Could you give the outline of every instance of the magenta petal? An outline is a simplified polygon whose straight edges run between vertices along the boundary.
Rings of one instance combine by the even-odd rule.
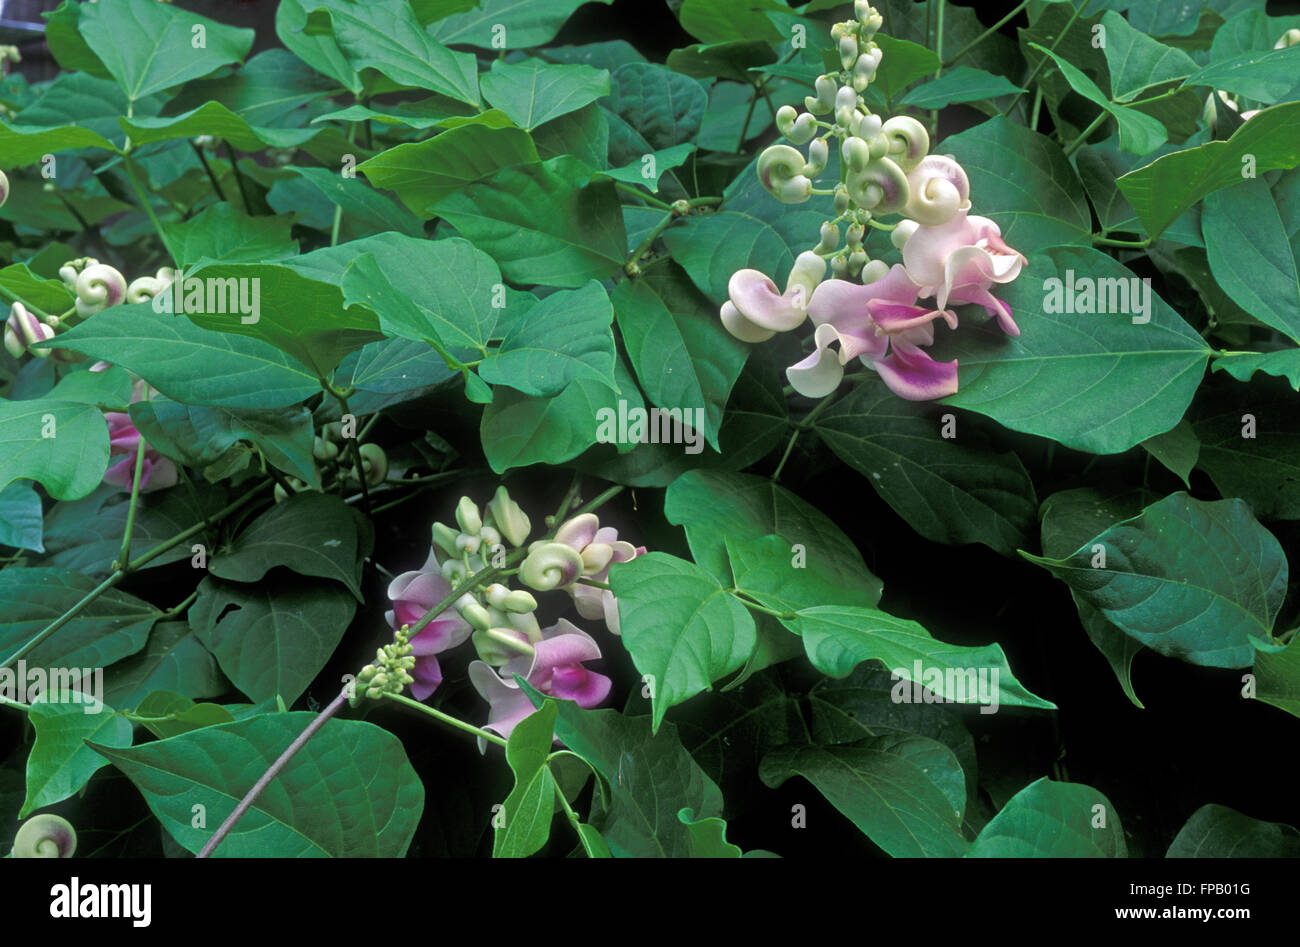
[[[415,681],[410,686],[411,693],[416,700],[422,701],[428,698],[441,683],[443,678],[439,663],[431,654],[417,658],[411,674]]]
[[[590,709],[603,702],[610,692],[612,685],[611,679],[601,674],[590,671],[580,665],[556,669],[551,681],[551,695],[558,698],[574,700],[585,709]]]
[[[534,644],[535,652],[529,675],[529,680],[539,672],[598,658],[602,656],[599,647],[591,636],[574,628],[574,633],[564,633]]]
[[[992,295],[985,284],[973,284],[954,288],[949,298],[949,303],[971,303],[983,306],[997,321],[1000,328],[1009,335],[1014,337],[1019,335],[1020,331],[1012,316],[1012,310],[1007,304]]]
[[[902,340],[895,340],[891,348],[891,354],[876,364],[876,368],[885,384],[896,394],[905,399],[918,401],[939,399],[956,393],[958,389],[958,361],[936,362],[920,348]]]
[[[448,609],[409,640],[415,655],[433,655],[458,645],[468,638],[472,631],[471,627],[454,611]],[[398,624],[397,629],[403,624],[412,625],[422,617],[422,612],[414,621],[405,620]]]
[[[868,307],[874,322],[884,331],[888,333],[900,332],[930,323],[935,319],[942,317],[952,325],[955,321],[955,316],[943,310],[937,310],[914,306],[894,304],[874,299]]]
[[[130,489],[134,474],[134,454],[125,456],[119,461],[108,468],[103,477],[103,482],[125,489]]]

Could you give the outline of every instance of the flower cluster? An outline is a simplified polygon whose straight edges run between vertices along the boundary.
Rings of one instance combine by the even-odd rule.
[[[815,194],[832,194],[837,217],[822,224],[817,245],[797,256],[782,293],[766,274],[749,268],[732,275],[720,316],[729,333],[746,342],[760,342],[812,319],[814,352],[786,370],[791,386],[806,397],[823,397],[839,386],[846,364],[856,356],[902,398],[935,400],[957,391],[957,361],[935,362],[923,349],[934,342],[934,322],[940,319],[955,329],[958,316],[947,307],[967,303],[982,305],[1008,335],[1020,334],[1009,306],[992,295],[991,286],[1015,280],[1027,260],[1005,243],[995,222],[972,214],[968,174],[953,157],[929,154],[929,134],[920,122],[904,115],[883,120],[869,110],[862,95],[881,64],[882,51],[874,39],[882,18],[867,0],[856,0],[856,18],[832,27],[843,71],[819,77],[802,113],[788,105],[777,111],[776,126],[790,143],[767,148],[756,162],[759,179],[770,193],[785,203],[802,203]],[[863,243],[868,227],[890,230],[903,262],[893,265],[871,259]],[[818,190],[813,183],[828,162],[830,137],[840,141],[841,182],[832,190]],[[882,224],[875,218],[895,213],[903,217],[895,224]],[[794,146],[808,144],[807,157]],[[833,278],[825,280],[828,260]]]
[[[537,618],[538,602],[530,592],[495,581],[506,562],[506,543],[522,552],[531,530],[530,519],[502,486],[482,511],[469,497],[462,497],[456,509],[456,527],[433,523],[432,545],[421,568],[395,576],[387,591],[393,606],[385,617],[407,650],[396,656],[407,660],[400,675],[386,674],[385,683],[408,683],[415,699],[426,700],[444,680],[438,655],[471,640],[478,658],[468,666],[469,681],[489,706],[487,729],[505,737],[534,709],[515,675],[543,694],[573,700],[586,709],[599,705],[609,695],[611,680],[585,666],[603,655],[593,636],[562,618],[543,628]],[[533,542],[518,570],[520,580],[535,591],[565,590],[582,617],[589,620],[602,619],[617,634],[617,605],[606,584],[609,567],[646,552],[618,538],[616,529],[601,527],[595,514],[575,515],[558,527],[554,540]],[[453,590],[479,574],[485,581],[452,601]],[[420,627],[425,616],[440,605],[446,606]]]

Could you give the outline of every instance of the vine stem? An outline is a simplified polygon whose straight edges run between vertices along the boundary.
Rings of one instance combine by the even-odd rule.
[[[145,449],[145,438],[137,434],[138,438],[128,510],[121,547],[118,556],[113,563],[113,568],[129,562],[129,554],[135,519],[137,510]]]
[[[949,58],[942,61],[942,66],[946,68],[951,65],[972,49],[999,29],[1022,11],[1031,0],[1022,0],[1022,2],[1010,12]]]
[[[1103,110],[1064,150],[1064,155],[1068,157],[1072,153],[1085,142],[1087,138],[1109,118],[1111,117],[1109,112]]]
[[[1054,52],[1061,41],[1082,12],[1087,3],[1081,1],[1078,7],[1073,7],[1074,0],[1071,0],[1072,14],[1048,49]],[[1023,84],[1028,88],[1051,57],[1043,55]],[[1015,106],[1023,93],[1016,93],[1012,100],[1001,114],[1004,118],[1008,116]]]
[[[388,699],[426,714],[449,726],[471,734],[503,748],[507,747],[507,741],[501,737],[444,713],[431,706],[419,702],[400,694],[384,693],[384,699]]]
[[[124,151],[122,155],[123,167],[143,211],[151,222],[165,249],[178,269],[181,264],[161,224],[137,177],[135,164],[129,153]]]
[[[614,181],[615,188],[637,197],[649,204],[664,210],[671,210],[671,205],[636,188],[619,181]]]
[[[772,481],[777,482],[786,462],[791,454],[795,443],[800,433],[810,428],[814,419],[831,403],[834,397],[834,392],[818,403],[803,420],[796,425],[787,444],[782,457],[772,475]]]
[[[79,614],[105,592],[117,584],[127,575],[205,529],[206,523],[199,523],[183,531],[115,570],[98,585],[0,664],[0,669],[8,667],[31,651]],[[264,481],[217,513],[212,519],[218,520],[234,512],[251,500],[269,485],[271,481]]]
[[[280,756],[257,781],[219,828],[198,853],[197,858],[208,858],[252,805],[260,794],[296,754],[348,700],[346,688],[329,704],[317,716],[292,742]]]

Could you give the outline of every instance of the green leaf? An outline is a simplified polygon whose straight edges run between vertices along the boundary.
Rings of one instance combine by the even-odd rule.
[[[658,64],[634,62],[621,65],[611,75],[611,94],[603,103],[609,127],[609,162],[614,168],[638,163],[644,155],[656,153],[677,145],[693,142],[699,133],[708,103],[708,95],[700,83]],[[675,187],[681,188],[681,182],[674,176]]]
[[[342,361],[335,382],[364,391],[387,395],[418,392],[446,381],[455,375],[445,362],[426,342],[392,338],[369,344]]]
[[[63,668],[90,668],[106,666],[143,648],[150,630],[162,613],[148,603],[114,588],[102,593],[52,635],[24,656],[30,667]],[[60,568],[30,567],[0,570],[0,657],[0,665],[82,599],[99,584],[92,578]]]
[[[687,827],[690,837],[692,858],[742,858],[742,851],[740,847],[726,841],[726,822],[717,816],[695,821],[693,811],[687,806],[678,812],[678,820]]]
[[[689,157],[696,152],[696,146],[692,144],[681,144],[643,156],[640,160],[621,168],[605,169],[602,173],[606,176],[626,183],[643,186],[658,194],[663,175],[684,164]]]
[[[703,422],[701,433],[720,451],[719,436],[727,403],[748,354],[746,346],[730,336],[714,316],[714,310],[676,267],[652,266],[638,279],[621,281],[612,294],[614,310],[630,360],[652,404],[665,409],[681,408],[685,417],[693,415],[692,408],[702,412]]]
[[[547,161],[504,168],[484,180],[471,183],[436,203],[435,211],[476,246],[496,259],[504,277],[516,283],[578,288],[593,279],[607,279],[623,265],[626,239],[621,213],[612,182],[592,179],[593,170],[567,155]]]
[[[765,785],[775,788],[796,774],[804,777],[864,834],[891,857],[950,857],[962,855],[968,844],[959,831],[966,797],[963,772],[951,750],[937,741],[910,734],[890,734],[847,745],[786,747],[772,751],[764,758],[758,774]]]
[[[729,535],[724,537],[735,588],[771,609],[793,612],[803,608],[821,605],[873,605],[875,599],[859,590],[841,586],[818,572],[806,568],[798,554],[792,554],[790,544],[779,536],[771,535],[755,538],[739,538]]]
[[[968,172],[971,188],[990,218],[999,225],[1007,242],[1028,252],[1035,248],[1064,244],[1091,245],[1091,218],[1081,184],[1061,148],[1048,138],[999,116],[944,140],[936,151],[953,155]]]
[[[357,70],[351,64],[331,34],[310,34],[304,31],[308,23],[309,11],[317,7],[313,0],[281,0],[276,9],[275,29],[277,36],[287,49],[313,69],[320,73],[333,79],[355,96],[363,92],[363,85]]]
[[[31,484],[20,480],[12,483],[0,490],[0,544],[20,549],[28,549],[39,553],[44,551],[43,536],[42,502],[39,495]]]
[[[787,6],[774,0],[683,0],[676,11],[683,28],[704,43],[714,43],[738,40],[760,40],[775,42],[783,38],[773,22],[765,15],[765,11],[788,11]]]
[[[924,109],[937,109],[952,104],[985,100],[1025,91],[1004,77],[967,66],[958,66],[943,73],[939,78],[913,88],[898,101],[898,105]]]
[[[486,458],[494,471],[500,473],[515,467],[524,467],[536,463],[558,464],[572,459],[597,442],[604,426],[603,417],[618,415],[620,401],[625,402],[627,411],[644,410],[644,404],[632,378],[620,361],[616,366],[616,377],[621,393],[614,392],[606,382],[579,377],[560,394],[547,398],[528,396],[506,388],[496,389],[491,403],[484,409],[480,426],[480,434]],[[620,445],[620,449],[630,449],[632,445]]]
[[[1283,49],[1253,50],[1225,60],[1214,62],[1196,71],[1185,80],[1183,86],[1204,86],[1247,97],[1271,105],[1292,97],[1300,75],[1300,48],[1292,46]]]
[[[688,857],[692,850],[691,832],[676,817],[681,808],[690,807],[699,821],[721,815],[723,803],[720,791],[682,746],[671,722],[652,732],[649,717],[626,717],[614,710],[585,711],[569,700],[559,700],[555,734],[565,746],[588,762],[598,775],[600,784],[593,800],[592,826],[599,831],[613,857]],[[525,682],[521,686],[537,707],[546,700]],[[598,806],[595,799],[608,800]]]
[[[504,753],[515,778],[514,786],[502,807],[500,824],[494,817],[495,831],[493,857],[528,857],[542,848],[549,838],[557,788],[548,763],[553,740],[557,709],[553,701],[545,701],[541,708],[521,721],[511,733]]]
[[[1288,566],[1280,543],[1252,517],[1244,500],[1200,501],[1178,492],[1146,508],[1138,517],[1111,526],[1068,557],[1050,558],[1021,554],[1052,572],[1125,633],[1157,651],[1199,665],[1230,668],[1249,666],[1254,659],[1253,643],[1271,644],[1273,624],[1286,592]]]
[[[652,676],[652,722],[657,731],[667,709],[711,688],[712,683],[740,667],[756,646],[755,627],[747,609],[702,567],[663,553],[653,552],[610,568],[610,584],[617,596],[622,639],[640,674]]]
[[[1149,235],[1157,237],[1181,214],[1208,194],[1242,181],[1243,157],[1252,156],[1254,173],[1295,167],[1300,161],[1300,101],[1265,109],[1237,129],[1227,141],[1213,141],[1164,156],[1119,178],[1116,184],[1132,205]]]
[[[1264,180],[1255,178],[1206,195],[1203,222],[1203,230],[1210,267],[1223,290],[1250,314],[1296,341],[1300,341],[1300,276],[1297,271],[1297,262],[1272,193]]]
[[[798,610],[796,618],[784,623],[803,638],[805,648],[814,667],[833,678],[844,678],[863,661],[879,660],[899,678],[911,681],[918,687],[895,686],[901,698],[911,693],[913,702],[920,699],[921,688],[956,703],[981,704],[981,713],[992,713],[1001,705],[1055,709],[1055,705],[1029,692],[1015,679],[999,644],[973,647],[954,645],[936,640],[920,624],[871,608],[834,605],[822,605]]]
[[[609,73],[583,65],[551,65],[537,59],[526,59],[516,64],[497,59],[481,81],[483,95],[489,104],[501,110],[519,127],[529,131],[550,120],[580,108],[608,94],[610,90]]]
[[[284,128],[300,124],[301,108],[337,90],[336,84],[321,77],[307,64],[286,49],[270,48],[250,57],[242,67],[218,77],[193,81],[167,102],[167,111],[174,116],[210,102],[217,102],[239,115],[249,126],[261,129]],[[113,115],[122,115],[126,109],[119,109]]]
[[[248,586],[219,582],[209,577],[200,582],[198,599],[189,611],[189,620],[201,642],[215,655],[224,673],[254,702],[281,697],[288,706],[296,701],[333,654],[357,607],[351,594],[335,585],[281,576],[274,582]]]
[[[211,703],[198,703],[186,696],[168,691],[153,691],[141,700],[134,712],[136,716],[166,718],[142,721],[142,725],[160,740],[204,727],[233,722],[235,718],[225,707]]]
[[[1256,679],[1256,698],[1279,708],[1296,717],[1300,717],[1300,649],[1293,644],[1282,650],[1272,653],[1262,651],[1256,655],[1253,671]]]
[[[107,577],[119,552],[130,505],[128,491],[106,483],[82,500],[55,504],[48,512],[45,523],[46,565],[57,566],[91,576]],[[138,555],[211,518],[226,504],[228,497],[220,490],[200,481],[190,489],[155,491],[138,496],[133,532],[133,547]],[[199,543],[210,549],[217,544],[216,530],[204,529],[191,537],[191,542],[179,544],[140,567],[141,571],[192,558],[192,544]]]
[[[155,311],[151,302],[111,307],[51,341],[51,348],[67,348],[118,365],[142,377],[168,397],[190,404],[223,406],[233,408],[271,408],[295,404],[321,391],[319,380],[293,358],[262,340],[203,328],[183,317]]]
[[[1029,264],[1015,282],[999,288],[998,294],[1012,309],[1022,335],[1009,339],[992,321],[937,338],[933,357],[939,360],[959,359],[959,391],[943,403],[980,412],[1013,429],[1048,437],[1074,448],[1099,453],[1118,453],[1173,427],[1182,417],[1203,374],[1210,351],[1203,339],[1166,303],[1113,258],[1092,248],[1059,247],[1040,252],[1028,251]]]
[[[1251,353],[1243,352],[1225,353],[1215,358],[1210,367],[1214,372],[1223,371],[1240,381],[1248,381],[1256,370],[1271,375],[1286,378],[1293,389],[1300,391],[1300,347],[1263,353]]]
[[[292,220],[288,217],[249,217],[239,213],[232,205],[222,203],[211,206],[189,220],[167,227],[168,237],[182,267],[189,266],[205,259],[230,263],[265,263],[297,255],[298,246],[290,235]]]
[[[1282,823],[1269,823],[1249,817],[1229,807],[1215,804],[1207,804],[1196,810],[1178,833],[1165,856],[1170,858],[1300,858],[1300,833],[1292,826]]]
[[[726,42],[707,44],[697,44],[673,50],[668,56],[666,65],[675,72],[698,79],[720,78],[743,82],[748,82],[752,78],[749,69],[775,63],[776,56],[770,43],[759,40],[738,39]]]
[[[399,740],[379,727],[360,721],[331,719],[300,749],[262,793],[213,854],[219,857],[404,857],[424,808],[424,790]],[[306,727],[316,715],[302,712],[264,714],[234,723],[199,729],[165,740],[121,750],[96,747],[133,781],[167,832],[188,851],[197,853],[260,775]],[[199,804],[208,815],[206,828],[193,827],[193,807]]]
[[[1074,90],[1113,116],[1119,128],[1120,147],[1137,155],[1145,155],[1166,142],[1168,138],[1167,129],[1156,119],[1146,114],[1113,102],[1086,74],[1052,51],[1035,43],[1029,45],[1042,52],[1053,60]]]
[[[169,4],[160,4],[150,0],[119,0],[114,3],[81,5],[78,30],[88,46],[132,102],[206,75],[225,65],[242,62],[252,46],[255,31],[227,26]]]
[[[1142,446],[1168,469],[1175,474],[1190,488],[1190,476],[1197,463],[1201,444],[1190,423],[1185,418],[1169,431],[1143,441]]]
[[[1049,557],[1066,557],[1116,522],[1138,515],[1149,498],[1145,491],[1105,492],[1091,487],[1056,492],[1046,499],[1041,508],[1042,528],[1041,535],[1044,554]],[[1113,624],[1096,608],[1071,588],[1071,595],[1079,614],[1081,624],[1094,645],[1108,661],[1126,695],[1136,707],[1144,707],[1135,692],[1131,679],[1131,660],[1146,647]]]
[[[445,17],[430,25],[429,32],[439,41],[448,44],[466,45],[482,49],[518,49],[542,45],[552,41],[571,13],[588,0],[481,0],[475,9]],[[595,0],[608,5],[613,0]]]
[[[86,128],[71,126],[53,128],[7,124],[0,126],[0,150],[5,156],[6,164],[11,167],[40,162],[45,154],[85,148],[115,149],[113,144],[103,136]]]
[[[921,535],[935,542],[958,543],[981,542],[1008,556],[1024,544],[1035,522],[1037,502],[1029,475],[1015,453],[995,453],[966,432],[967,419],[958,419],[931,405],[900,399],[878,380],[870,378],[816,419],[815,430],[839,458],[862,474],[873,489]],[[956,439],[942,437],[947,418],[954,418]]]
[[[487,178],[500,169],[515,164],[539,161],[537,151],[527,132],[511,126],[504,127],[478,123],[469,123],[450,129],[422,142],[400,144],[356,166],[375,187],[392,190],[416,216],[425,219],[431,217],[430,206],[446,197],[457,193],[470,184]]]
[[[60,702],[50,703],[51,694],[47,694],[33,703],[27,715],[35,731],[35,741],[26,766],[26,797],[18,816],[21,820],[34,811],[61,801],[79,792],[99,769],[109,762],[87,746],[85,740],[113,747],[130,747],[132,740],[132,725],[111,708],[100,703],[97,712],[87,712],[93,704],[67,701],[66,695],[60,697]]]
[[[505,336],[499,349],[484,359],[479,368],[479,375],[490,384],[507,385],[529,395],[556,395],[576,379],[585,378],[602,382],[614,389],[615,346],[611,326],[614,314],[608,294],[601,284],[593,280],[580,289],[553,293],[531,308],[520,321],[515,322]]]
[[[1193,406],[1190,419],[1201,446],[1196,465],[1206,472],[1224,497],[1241,497],[1259,518],[1300,519],[1300,416],[1296,412],[1295,396],[1281,379],[1262,378],[1245,385],[1207,386]]]
[[[1044,777],[1030,784],[1015,795],[981,831],[967,853],[967,857],[1016,858],[1062,858],[1127,857],[1127,850],[1118,814],[1105,795],[1086,785],[1066,782],[1053,782]]]
[[[72,307],[76,297],[61,280],[42,278],[31,271],[26,263],[13,263],[0,270],[0,288],[10,295],[42,310],[57,315]]]
[[[209,564],[211,573],[221,579],[246,583],[259,582],[272,567],[283,566],[301,575],[330,579],[341,583],[361,601],[365,601],[360,586],[362,566],[355,514],[339,497],[308,491],[296,495],[272,507],[256,519],[234,540],[229,549],[218,551]]]
[[[379,322],[370,310],[346,304],[339,286],[307,278],[288,266],[275,264],[217,264],[202,267],[201,275],[186,275],[184,288],[174,283],[172,292],[161,298],[167,308],[184,309],[191,321],[203,328],[249,336],[269,343],[291,355],[321,377],[326,377],[346,354],[379,337]]]
[[[875,36],[875,41],[884,55],[870,87],[884,95],[887,101],[892,101],[904,88],[917,79],[938,72],[941,62],[940,57],[928,47],[882,33]]]
[[[103,415],[96,407],[71,401],[44,399],[16,402],[0,400],[0,490],[19,478],[38,480],[55,499],[76,499],[86,496],[98,486],[108,466],[109,438]]]
[[[479,104],[477,65],[473,55],[449,50],[422,28],[406,0],[369,0],[364,5],[338,0],[311,0],[303,5],[308,12],[306,33],[318,32],[315,24],[331,21],[334,41],[355,70],[374,69],[398,85],[426,89],[474,106]]]
[[[117,366],[98,371],[90,371],[88,367],[84,370],[74,370],[63,376],[46,397],[52,400],[73,401],[81,404],[119,406],[127,404],[131,401],[133,384],[129,373]]]
[[[129,136],[134,146],[141,146],[157,142],[208,135],[228,141],[235,148],[246,151],[259,151],[266,147],[297,148],[320,133],[321,129],[283,128],[264,127],[252,125],[242,116],[217,102],[208,102],[187,112],[175,116],[155,117],[119,118],[121,127]]]
[[[132,656],[116,663],[105,671],[104,687],[106,700],[118,707],[137,707],[145,697],[156,691],[169,691],[193,699],[216,697],[226,692],[230,687],[218,669],[215,658],[203,647],[193,629],[184,621],[165,621],[155,625],[143,650]]]
[[[309,199],[323,197],[340,209],[341,217],[340,233],[347,235],[347,239],[391,231],[414,237],[423,237],[423,225],[415,215],[363,181],[338,174],[323,168],[289,166],[286,170],[296,173],[300,177],[276,182],[268,196],[268,201],[278,212],[290,212],[303,207],[302,196],[310,195]]]
[[[790,543],[791,555],[802,553],[806,568],[861,596],[871,605],[879,600],[882,584],[866,567],[856,547],[828,517],[793,493],[767,479],[751,475],[720,472],[694,471],[683,474],[668,489],[663,512],[670,523],[684,526],[694,560],[724,583],[732,578],[726,555],[725,538],[750,539],[775,534]]]
[[[1102,15],[1101,24],[1106,30],[1106,42],[1103,48],[1110,74],[1111,91],[1117,102],[1127,102],[1137,97],[1139,92],[1164,82],[1184,78],[1198,70],[1197,62],[1183,50],[1165,45],[1130,25],[1125,18],[1113,10],[1108,10]]]
[[[500,274],[492,259],[462,239],[421,241],[403,237],[403,243],[394,243],[381,264],[379,255],[367,253],[356,259],[344,275],[341,283],[348,303],[360,302],[379,314],[381,327],[389,334],[430,344],[442,354],[468,359],[482,354],[495,329],[499,312],[493,303],[499,299]],[[404,262],[420,264],[418,268],[402,266]]]
[[[320,485],[320,475],[313,456],[314,432],[310,411],[306,409],[242,410],[205,406],[192,406],[162,398],[130,405],[130,418],[152,447],[185,466],[205,467],[218,462],[238,441],[247,440],[258,449],[271,465],[309,484]]]

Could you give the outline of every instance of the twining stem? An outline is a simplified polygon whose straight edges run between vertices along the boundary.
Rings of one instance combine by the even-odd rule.
[[[134,161],[129,154],[124,152],[122,156],[124,170],[142,209],[151,222],[165,249],[176,267],[180,267],[181,263],[174,250],[152,206],[139,182]]]
[[[1064,153],[1067,157],[1086,141],[1089,136],[1107,120],[1111,116],[1109,112],[1103,110],[1069,145],[1065,147]]]
[[[238,166],[232,147],[229,141],[224,141],[227,157],[231,165],[241,197],[246,215],[252,216],[252,212],[247,191],[245,186],[244,177]]]
[[[749,609],[771,615],[779,619],[786,620],[793,620],[798,617],[794,612],[786,611],[778,611],[762,605],[751,600],[747,593],[737,589],[731,589],[730,592],[734,597]]]
[[[112,564],[114,568],[129,562],[130,547],[139,496],[145,450],[145,440],[142,436],[138,436],[131,491],[129,501],[128,512],[119,554]]]
[[[1056,48],[1087,5],[1087,2],[1080,2],[1077,7],[1073,7],[1073,0],[1070,0],[1073,8],[1071,17],[1066,22],[1057,36],[1048,48],[1051,52],[1055,52]],[[1042,54],[1039,61],[1023,84],[1027,89],[1050,58]],[[1014,108],[1023,93],[1016,93],[1001,115],[1006,118]]]
[[[222,202],[226,202],[226,197],[208,161],[203,148],[198,145],[191,139],[190,144],[204,169],[217,195]]]
[[[385,693],[384,698],[389,699],[426,714],[449,726],[474,735],[489,742],[504,748],[507,744],[506,740],[494,734],[444,713],[431,706],[419,702],[400,694]]]
[[[947,59],[943,60],[942,65],[945,68],[957,61],[974,47],[978,45],[1017,15],[1027,6],[1030,0],[1022,0],[1022,2],[1000,20],[986,30],[953,55]],[[940,34],[940,43],[943,38]]]
[[[773,482],[777,482],[786,462],[790,456],[798,436],[801,432],[809,429],[815,419],[832,401],[834,397],[834,392],[818,403],[801,422],[794,425],[794,429],[784,451],[783,455],[771,477]]]
[[[1110,238],[1103,235],[1093,234],[1092,241],[1095,245],[1139,249],[1144,249],[1150,247],[1154,241],[1151,237],[1140,241],[1133,241],[1120,239]]]
[[[637,197],[649,204],[666,211],[671,209],[671,205],[632,186],[616,180],[614,183],[615,188]]]
[[[151,549],[139,557],[117,568],[98,585],[0,664],[0,669],[6,668],[27,654],[79,614],[105,592],[119,583],[124,577],[183,542],[206,529],[206,523],[199,523],[185,530]],[[264,481],[214,515],[211,519],[219,520],[234,512],[254,498],[269,485],[270,481]]]
[[[208,858],[261,793],[301,748],[343,705],[348,697],[345,689],[305,728],[257,781],[230,815],[198,853],[197,858]]]
[[[362,507],[369,516],[371,512],[370,505],[369,489],[362,459],[359,450],[359,438],[353,437],[348,439],[348,448],[353,462],[354,470],[358,479],[362,496]],[[321,384],[340,404],[342,415],[346,416],[351,413],[349,408],[346,394],[324,379],[321,379]]]

